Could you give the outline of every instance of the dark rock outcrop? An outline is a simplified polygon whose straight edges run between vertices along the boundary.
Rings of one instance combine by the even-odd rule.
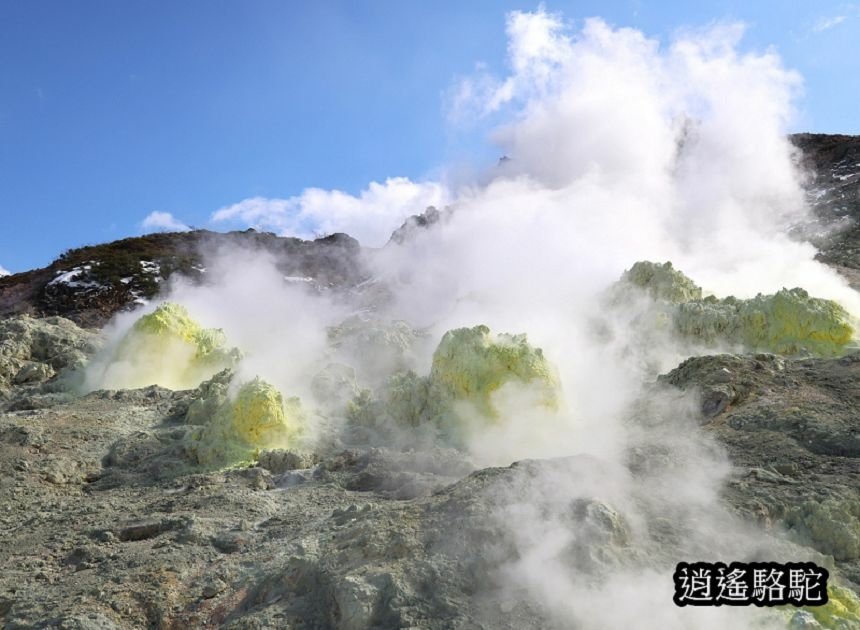
[[[855,288],[860,287],[860,136],[813,134],[797,134],[790,137],[792,141],[801,152],[800,164],[808,177],[807,186],[807,199],[819,224],[806,235],[819,249],[818,259],[836,268],[845,275]]]
[[[207,256],[217,251],[229,256],[231,251],[239,248],[271,254],[283,275],[310,278],[320,287],[350,287],[365,279],[359,242],[345,234],[333,234],[310,242],[248,230],[241,232],[220,233],[198,230],[193,232],[151,234],[67,251],[47,267],[0,278],[0,316],[23,313],[38,316],[60,315],[87,327],[102,326],[116,312],[130,308],[136,303],[154,297],[162,285],[175,274],[181,274],[194,282],[205,282]]]

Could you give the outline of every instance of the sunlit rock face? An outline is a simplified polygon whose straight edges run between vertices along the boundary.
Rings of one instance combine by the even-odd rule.
[[[114,389],[142,387],[155,384],[177,390],[193,388],[223,369],[233,366],[240,356],[238,350],[226,347],[226,338],[222,330],[202,328],[190,315],[186,308],[179,304],[167,302],[138,320],[108,355],[94,362],[89,379],[93,387]]]
[[[37,386],[59,375],[69,374],[85,365],[89,357],[97,351],[102,342],[101,336],[92,331],[80,328],[70,321],[60,317],[37,319],[24,315],[0,320],[0,402],[10,394],[14,386]]]

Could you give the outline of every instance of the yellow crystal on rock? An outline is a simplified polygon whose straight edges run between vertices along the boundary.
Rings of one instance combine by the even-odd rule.
[[[648,261],[638,261],[622,275],[621,282],[630,284],[647,292],[652,298],[675,303],[683,303],[702,298],[702,289],[681,271],[674,268],[670,261],[663,263],[655,263]]]
[[[487,326],[480,325],[472,328],[453,329],[446,332],[433,355],[431,370],[429,376],[420,376],[411,371],[396,372],[376,391],[365,390],[353,399],[348,408],[348,417],[353,423],[379,430],[435,424],[455,440],[461,439],[464,433],[481,430],[483,423],[498,424],[503,415],[497,407],[499,400],[493,396],[507,385],[519,386],[528,403],[550,411],[557,410],[560,400],[560,385],[553,366],[546,360],[541,349],[530,346],[525,335],[492,334]],[[514,397],[520,393],[512,390]]]
[[[745,345],[752,347],[770,348],[779,353],[788,354],[797,354],[804,351],[823,356],[838,354],[840,350],[852,340],[854,329],[848,322],[849,314],[835,301],[811,297],[802,289],[796,288],[790,290],[784,289],[773,295],[764,296],[760,294],[755,298],[741,301],[738,313]]]
[[[221,329],[205,329],[193,320],[184,306],[169,302],[161,305],[154,311],[138,319],[116,348],[106,367],[100,386],[114,389],[142,387],[155,384],[174,389],[191,389],[221,370],[233,365],[239,356],[238,350],[226,348],[226,336]]]
[[[640,261],[622,275],[621,281],[613,287],[610,296],[613,305],[623,306],[631,288],[645,293],[655,300],[656,312],[651,315],[657,321],[670,320],[675,331],[683,336],[707,345],[729,344],[743,346],[750,350],[770,352],[788,355],[811,354],[819,356],[834,356],[840,354],[853,339],[855,333],[850,314],[835,301],[812,297],[803,288],[783,289],[772,295],[759,295],[750,299],[703,297],[701,289],[668,262],[663,264]]]
[[[542,405],[553,409],[557,408],[559,384],[551,365],[545,358],[541,349],[529,345],[525,334],[515,335],[504,334],[492,335],[488,326],[480,325],[475,327],[450,330],[443,337],[433,356],[430,377],[431,391],[446,399],[454,401],[468,401],[474,404],[481,413],[489,418],[496,418],[498,414],[492,403],[491,396],[505,384],[513,382],[535,386],[540,389],[540,401]]]
[[[234,399],[225,401],[205,425],[193,432],[186,448],[198,464],[209,466],[224,466],[235,465],[255,460],[261,450],[288,448],[300,432],[304,421],[304,415],[298,398],[285,399],[275,387],[256,377],[240,387]]]
[[[822,606],[811,606],[803,608],[812,613],[816,620],[826,629],[839,630],[845,628],[860,628],[860,597],[852,591],[846,588],[830,584],[828,588],[828,603]]]

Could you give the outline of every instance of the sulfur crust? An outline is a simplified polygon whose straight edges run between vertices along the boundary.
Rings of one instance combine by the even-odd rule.
[[[234,399],[224,401],[209,421],[193,433],[187,445],[187,449],[197,463],[204,466],[221,467],[254,461],[262,450],[288,448],[301,431],[304,420],[304,415],[298,398],[285,399],[274,386],[258,377],[240,386]]]
[[[828,603],[822,606],[811,606],[806,608],[824,628],[836,630],[844,628],[860,628],[860,598],[849,589],[835,585],[828,585]]]
[[[415,427],[434,424],[455,441],[484,424],[499,424],[502,417],[494,402],[494,394],[508,384],[526,387],[538,406],[551,411],[559,409],[560,385],[553,366],[547,361],[541,350],[530,345],[525,335],[493,334],[486,325],[446,331],[433,356],[430,375],[420,376],[411,371],[400,371],[391,376],[379,391],[364,390],[350,402],[347,408],[347,417],[355,424],[387,430],[397,425]]]
[[[168,302],[161,305],[154,311],[138,319],[117,347],[111,360],[103,386],[113,388],[134,388],[156,384],[173,389],[191,389],[224,368],[231,367],[239,357],[238,350],[226,348],[226,337],[221,329],[203,329],[190,315],[184,306]]]
[[[535,385],[541,389],[541,404],[552,409],[557,408],[559,384],[552,368],[543,355],[542,350],[528,345],[526,335],[492,334],[487,326],[481,325],[471,328],[461,328],[448,331],[443,337],[433,356],[430,378],[432,386],[444,398],[454,401],[468,401],[474,404],[482,414],[491,419],[497,418],[498,414],[491,401],[491,395],[508,382],[513,382]]]
[[[649,261],[638,261],[629,270],[625,271],[622,277],[622,282],[630,284],[646,291],[652,298],[675,303],[682,303],[702,299],[702,289],[691,279],[679,270],[675,269],[670,261],[663,263],[656,263]]]
[[[772,295],[760,294],[750,299],[703,297],[701,289],[669,262],[659,263],[640,261],[624,274],[612,293],[615,304],[620,304],[629,286],[645,292],[661,306],[657,317],[662,321],[668,317],[674,330],[682,336],[710,346],[725,344],[743,346],[750,350],[790,355],[838,356],[854,340],[855,330],[850,314],[835,301],[813,297],[801,288],[783,289]]]

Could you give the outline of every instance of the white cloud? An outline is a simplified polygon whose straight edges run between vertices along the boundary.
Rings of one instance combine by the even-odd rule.
[[[483,116],[497,111],[527,89],[537,94],[545,94],[572,53],[571,40],[564,32],[564,24],[560,15],[539,10],[535,13],[512,12],[507,15],[508,55],[513,74],[504,81],[500,81],[489,74],[483,66],[478,67],[474,76],[464,78],[450,93],[448,114],[450,122],[458,122],[473,115]]]
[[[813,32],[820,33],[830,29],[844,22],[848,17],[844,15],[839,15],[830,17],[823,16],[819,18],[813,26]]]
[[[0,277],[11,275],[11,272],[6,269],[1,265],[0,266]]]
[[[151,213],[142,221],[141,226],[144,230],[151,231],[166,231],[175,232],[188,231],[192,228],[175,218],[171,213],[166,212],[155,211]]]
[[[211,217],[211,221],[239,223],[259,229],[302,238],[313,238],[317,235],[344,232],[356,238],[365,246],[382,246],[388,239],[392,231],[401,225],[408,216],[422,212],[430,205],[441,206],[448,197],[443,186],[435,182],[413,182],[405,177],[388,178],[384,183],[372,182],[357,197],[341,191],[308,188],[299,195],[286,199],[254,197],[217,210]]]

